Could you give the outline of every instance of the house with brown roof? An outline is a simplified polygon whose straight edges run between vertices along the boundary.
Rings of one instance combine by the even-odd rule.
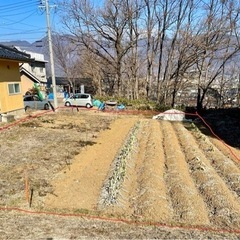
[[[13,114],[18,114],[24,111],[23,95],[20,75],[19,64],[29,62],[35,61],[30,57],[30,55],[13,48],[5,46],[0,44],[0,114],[10,113]]]

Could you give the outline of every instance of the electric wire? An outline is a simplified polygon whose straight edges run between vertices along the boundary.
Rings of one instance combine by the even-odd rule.
[[[20,2],[4,4],[4,5],[0,4],[0,29],[5,30],[0,32],[0,38],[8,36],[21,35],[23,36],[33,34],[44,37],[46,34],[45,20],[45,18],[42,20],[37,19],[36,17],[42,15],[44,12],[44,4],[39,0],[24,0]],[[44,28],[39,27],[39,21],[44,23]],[[28,23],[35,23],[30,19],[34,19],[31,17],[35,17],[36,21],[36,25]],[[52,16],[52,25],[55,18],[55,13]],[[15,29],[10,27],[15,25]],[[24,29],[23,25],[28,27]],[[27,39],[31,39],[28,36]],[[40,9],[41,5],[43,7]],[[23,9],[25,10],[23,13]],[[7,39],[10,40],[12,39]]]
[[[17,12],[16,14],[16,12],[13,14],[9,14],[9,13],[5,15],[1,15],[0,13],[0,18],[9,17],[21,15],[34,11],[31,9],[31,10],[22,12]]]
[[[0,5],[0,12],[5,11],[15,11],[17,9],[27,6],[33,6],[39,4],[38,1],[37,1],[32,2],[31,0],[31,4],[29,1],[22,1],[18,3],[9,4],[5,5]]]
[[[24,35],[36,33],[42,33],[47,31],[41,30],[42,31],[36,30],[29,30],[31,31],[18,32],[6,34],[2,34],[2,35],[0,33],[0,36],[10,36],[19,35],[24,34]]]
[[[12,23],[4,24],[4,26],[14,25],[20,23],[21,23],[25,20],[32,16],[37,12],[35,11],[33,12],[27,16],[17,21],[8,20],[8,21],[12,21]]]
[[[5,10],[1,10],[0,8],[0,14],[5,14],[11,12],[19,11],[19,10],[32,8],[38,6],[35,4],[26,4],[28,5],[23,5],[16,7]]]

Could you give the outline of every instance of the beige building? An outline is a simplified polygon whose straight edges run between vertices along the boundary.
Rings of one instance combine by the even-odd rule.
[[[31,59],[29,54],[24,53],[17,50],[0,44],[0,114],[9,113],[16,113],[24,111],[23,94],[21,81],[19,67],[19,63],[30,63],[34,60]]]

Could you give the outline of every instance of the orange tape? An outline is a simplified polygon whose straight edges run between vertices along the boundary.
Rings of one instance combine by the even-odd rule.
[[[27,174],[25,172],[25,190],[26,200],[29,205],[29,183]]]

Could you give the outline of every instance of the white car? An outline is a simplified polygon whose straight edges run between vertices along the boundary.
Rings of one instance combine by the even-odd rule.
[[[93,96],[92,98],[91,94],[85,93],[77,93],[73,95],[65,100],[65,106],[78,106],[90,108],[93,106]]]

